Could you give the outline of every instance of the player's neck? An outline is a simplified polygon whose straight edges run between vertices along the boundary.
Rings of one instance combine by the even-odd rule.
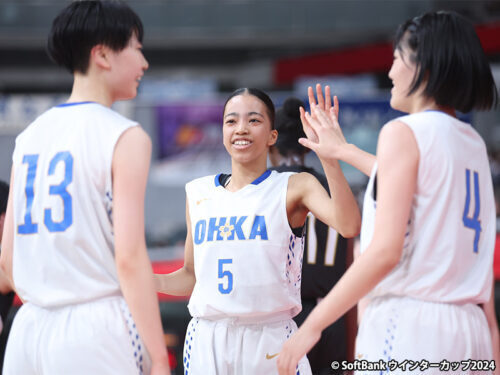
[[[444,107],[437,104],[433,98],[426,98],[421,95],[414,101],[413,107],[410,113],[416,113],[426,111],[438,111],[443,112],[453,117],[457,117],[454,109],[450,107]]]
[[[248,165],[244,164],[237,163],[233,161],[232,164],[232,170],[231,179],[229,183],[226,187],[227,190],[232,191],[237,191],[246,186],[254,181],[264,173],[267,169],[267,164],[257,163],[253,163]]]
[[[67,102],[78,102],[91,101],[96,102],[110,108],[114,102],[108,89],[102,84],[102,80],[99,80],[92,76],[75,73],[72,91],[70,96]]]

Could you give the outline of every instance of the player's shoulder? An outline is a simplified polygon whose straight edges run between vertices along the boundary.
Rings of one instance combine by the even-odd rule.
[[[218,174],[216,175],[209,175],[196,178],[186,183],[186,187],[197,186],[216,187],[220,185],[221,185],[220,178],[224,174]]]
[[[125,126],[126,127],[134,126],[139,124],[137,122],[126,117],[113,109],[96,103],[94,106],[89,107],[91,115],[102,120],[99,122],[101,122],[115,126],[121,127]]]
[[[140,148],[151,148],[152,146],[151,138],[149,136],[141,126],[129,126],[122,132],[118,139],[116,147],[123,147],[126,149],[131,149],[135,147]],[[133,125],[139,125],[134,123]]]
[[[413,131],[408,121],[404,118],[408,116],[403,116],[390,121],[385,124],[382,128],[379,135],[379,143],[385,141],[393,142],[397,142],[398,138],[403,137],[413,137]]]
[[[313,174],[303,171],[305,172],[292,173],[290,174],[289,179],[289,184],[292,186],[298,185],[299,186],[304,184],[308,184],[316,182],[318,182],[318,180]]]
[[[219,178],[220,174],[215,175],[209,175],[197,178],[190,181],[186,183],[185,188],[186,194],[188,199],[191,200],[195,199],[196,200],[210,196],[215,193],[217,187],[221,185]]]
[[[52,121],[53,112],[53,108],[50,108],[38,116],[22,131],[18,135],[16,138],[16,143],[18,143],[24,139],[30,137],[38,128],[44,124],[49,123]]]

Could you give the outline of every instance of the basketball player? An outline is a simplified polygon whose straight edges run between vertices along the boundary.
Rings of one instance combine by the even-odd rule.
[[[332,199],[316,178],[307,173],[281,173],[267,170],[268,148],[275,143],[278,135],[274,127],[274,105],[268,96],[260,90],[243,88],[235,91],[225,103],[223,121],[223,143],[231,158],[232,174],[202,177],[186,184],[187,200],[187,232],[184,267],[172,274],[156,275],[158,291],[175,295],[192,295],[188,307],[193,318],[188,327],[184,349],[184,366],[186,374],[276,374],[276,355],[283,343],[297,327],[292,318],[301,310],[300,293],[303,234],[303,226],[309,211],[347,237],[356,236],[360,223],[359,208],[336,160],[323,164],[331,193]],[[307,359],[302,355],[294,372],[302,374],[311,374]]]
[[[301,292],[301,298],[302,310],[294,319],[299,327],[321,298],[324,298],[346,270],[348,261],[352,261],[352,241],[343,237],[324,223],[309,214],[306,223],[304,258],[302,269]],[[325,189],[328,189],[328,184],[325,176],[314,169],[305,166],[304,157],[310,150],[298,143],[298,138],[305,137],[300,118],[300,107],[304,107],[302,101],[293,97],[286,99],[282,107],[276,111],[275,127],[279,135],[275,145],[271,146],[269,157],[274,170],[281,172],[307,172],[315,176]],[[320,341],[307,354],[313,374],[330,374],[334,372],[331,366],[332,361],[342,361],[347,359],[347,320],[343,317],[323,331]]]
[[[473,127],[456,119],[456,111],[467,112],[473,109],[489,109],[497,102],[497,94],[491,71],[473,26],[456,13],[434,12],[408,20],[398,30],[395,41],[394,61],[388,77],[392,80],[391,107],[409,114],[388,123],[381,131],[376,158],[365,196],[361,242],[362,253],[328,295],[313,311],[297,333],[284,346],[278,359],[279,374],[292,374],[296,364],[318,339],[322,329],[337,319],[370,290],[371,300],[363,316],[356,343],[356,359],[387,363],[391,360],[435,363],[474,360],[487,360],[488,367],[454,370],[469,373],[492,373],[494,368],[492,359],[499,356],[498,329],[494,313],[492,289],[492,263],[495,235],[495,217],[491,176],[484,142]],[[300,142],[324,157],[335,157],[359,166],[368,160],[343,143],[338,122],[332,111],[327,112],[316,104],[313,108],[314,119],[308,113],[302,116],[309,138]],[[402,366],[394,369],[390,373],[408,373],[410,368]],[[431,374],[440,372],[441,368],[431,367],[424,371]],[[418,366],[413,371],[419,373],[424,370]]]
[[[152,271],[145,244],[143,204],[151,147],[150,139],[137,123],[127,119],[110,109],[114,101],[135,98],[141,77],[149,66],[141,51],[143,27],[137,15],[124,3],[113,1],[78,1],[66,6],[54,20],[48,39],[48,51],[53,60],[74,74],[73,89],[67,102],[50,109],[39,117],[16,139],[1,261],[2,267],[13,279],[16,290],[25,303],[16,315],[7,347],[3,374],[169,374],[168,363]]]

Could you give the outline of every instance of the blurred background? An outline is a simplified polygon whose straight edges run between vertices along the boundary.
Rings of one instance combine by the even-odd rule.
[[[125,115],[140,122],[153,140],[153,156],[146,201],[146,227],[149,252],[157,270],[170,271],[182,265],[185,230],[185,201],[184,184],[191,179],[208,174],[230,173],[229,159],[222,145],[221,119],[223,103],[230,92],[239,87],[258,87],[268,92],[278,108],[290,94],[306,100],[307,86],[319,83],[330,84],[340,101],[340,122],[348,141],[374,153],[381,125],[400,114],[389,108],[390,82],[387,77],[392,61],[392,38],[398,25],[407,19],[431,10],[448,9],[463,14],[473,22],[490,61],[498,87],[500,87],[500,1],[389,0],[142,0],[126,2],[140,15],[145,27],[144,53],[150,64],[135,100],[117,103],[113,108]],[[48,108],[65,101],[71,89],[72,75],[52,64],[45,52],[46,37],[53,17],[69,0],[0,0],[0,179],[9,180],[15,137],[38,115]],[[459,115],[476,127],[487,143],[497,195],[500,177],[500,109],[488,113],[476,112]],[[171,347],[182,347],[183,334],[187,321],[186,302],[163,297],[162,311],[167,329],[166,341]],[[352,168],[342,166],[352,187],[361,197],[366,179]],[[306,164],[322,169],[314,155],[309,155]]]

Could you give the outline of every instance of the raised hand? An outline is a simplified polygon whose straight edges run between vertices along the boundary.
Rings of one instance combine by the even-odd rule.
[[[324,107],[314,103],[311,104],[311,114],[308,113],[301,109],[301,119],[305,133],[307,137],[299,139],[299,143],[315,152],[320,159],[339,159],[340,152],[340,148],[347,144],[337,119],[334,107],[330,107],[329,112],[326,112],[325,108],[327,104],[323,102]]]
[[[312,87],[308,87],[308,96],[310,107],[316,104],[322,109],[323,109],[328,113],[333,112],[338,119],[339,113],[339,105],[337,96],[333,96],[333,107],[332,104],[332,97],[331,93],[330,86],[326,85],[325,88],[325,95],[323,96],[322,88],[321,84],[316,84],[316,94],[317,100],[315,97],[314,92]]]

